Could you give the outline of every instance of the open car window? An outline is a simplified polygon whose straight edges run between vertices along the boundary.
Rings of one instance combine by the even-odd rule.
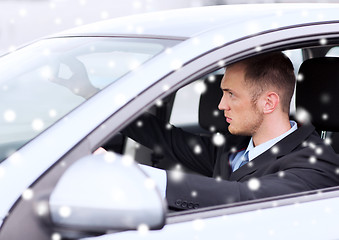
[[[227,131],[227,127],[225,124],[225,131],[218,132],[213,124],[202,126],[199,117],[199,110],[201,98],[209,87],[219,89],[220,95],[216,96],[217,100],[221,98],[220,81],[224,73],[224,67],[205,75],[199,78],[163,99],[159,99],[152,107],[148,109],[146,115],[151,115],[156,117],[164,124],[164,128],[169,130],[174,126],[197,136],[210,137],[215,145],[222,145],[226,142],[236,146],[239,142],[244,141],[243,137],[233,139]],[[119,148],[120,153],[132,156],[137,162],[160,169],[173,171],[177,174],[179,178],[181,173],[208,175],[208,172],[204,172],[200,170],[197,171],[188,164],[183,163],[172,153],[166,152],[160,144],[146,145],[141,143],[125,137],[119,139],[124,142],[123,147]],[[298,79],[298,72],[303,59],[302,49],[286,50],[284,53],[292,60],[295,70],[295,75]],[[220,120],[225,122],[223,113],[217,109],[218,102],[214,100],[215,106],[207,113]],[[203,150],[200,144],[195,145],[194,141],[187,140],[186,144],[190,146],[195,155],[200,155]],[[140,119],[133,122],[128,128],[133,124],[141,129],[147,125],[144,119]],[[295,95],[291,103],[290,113],[292,118],[296,116]],[[191,204],[188,209],[195,209],[194,202],[179,203],[184,206]],[[145,131],[143,134],[145,138],[152,138],[152,133]],[[172,139],[174,146],[177,142],[184,143],[178,139]],[[257,182],[251,182],[255,187]],[[233,205],[233,199],[228,202]],[[122,133],[126,132],[123,128]],[[198,193],[192,192],[193,195]]]

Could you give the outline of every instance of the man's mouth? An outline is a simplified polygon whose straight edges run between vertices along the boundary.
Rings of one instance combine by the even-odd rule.
[[[226,120],[229,124],[232,120],[232,119],[228,117],[226,117]]]

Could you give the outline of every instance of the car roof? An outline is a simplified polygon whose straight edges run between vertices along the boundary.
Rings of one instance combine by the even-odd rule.
[[[58,35],[96,35],[149,36],[172,39],[176,38],[181,39],[187,39],[212,30],[221,29],[231,25],[237,25],[243,23],[248,23],[244,29],[239,29],[239,31],[249,31],[255,32],[256,24],[261,21],[272,21],[271,28],[286,27],[293,25],[308,24],[313,24],[319,22],[338,20],[339,4],[301,3],[293,4],[253,4],[231,5],[215,6],[192,8],[188,8],[148,13],[112,19],[91,24],[76,28],[63,32]]]

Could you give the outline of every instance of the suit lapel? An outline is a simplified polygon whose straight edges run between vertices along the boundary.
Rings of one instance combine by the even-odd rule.
[[[314,131],[314,127],[311,125],[306,125],[299,128],[295,131],[281,140],[272,147],[266,151],[255,158],[247,164],[243,166],[231,174],[229,179],[232,181],[241,181],[242,178],[253,173],[265,165],[273,162],[277,159],[288,154],[294,150],[301,143]]]

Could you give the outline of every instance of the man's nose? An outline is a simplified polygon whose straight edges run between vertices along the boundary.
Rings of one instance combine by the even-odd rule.
[[[220,110],[229,110],[229,106],[224,96],[225,95],[223,95],[219,103],[218,108]]]

